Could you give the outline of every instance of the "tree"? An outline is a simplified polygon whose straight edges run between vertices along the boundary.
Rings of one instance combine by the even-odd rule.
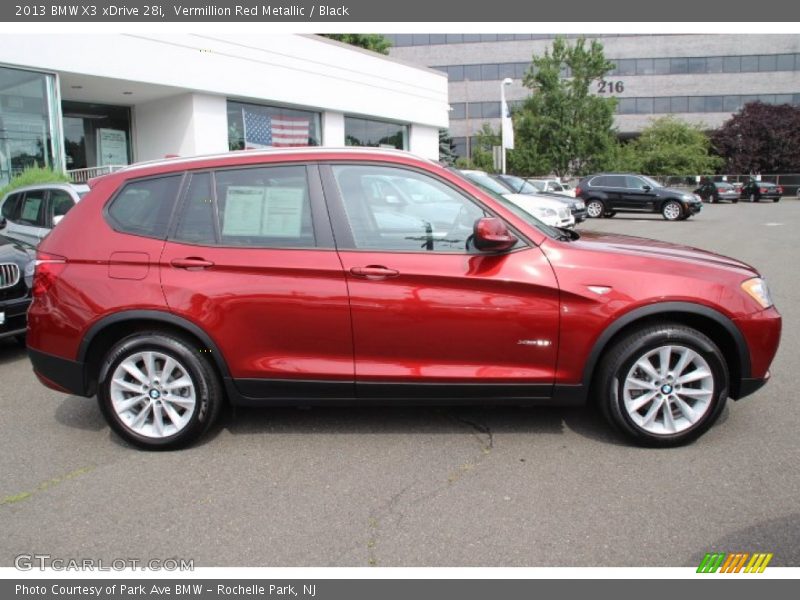
[[[328,38],[376,52],[381,54],[388,55],[391,42],[382,35],[378,34],[321,34]]]
[[[628,144],[617,152],[615,157],[621,164],[612,165],[614,169],[646,173],[652,175],[694,175],[715,172],[722,164],[723,160],[709,154],[710,139],[699,126],[695,126],[671,116],[666,116],[655,120],[641,133],[640,137]]]
[[[454,143],[452,138],[449,134],[449,131],[445,129],[439,129],[439,161],[451,166],[455,165],[457,156]]]
[[[456,162],[456,167],[468,169],[475,169],[490,172],[495,172],[493,153],[493,146],[500,146],[501,140],[500,133],[494,130],[488,122],[484,122],[480,130],[475,135],[471,147],[471,156],[466,158],[459,158]]]
[[[800,171],[800,107],[788,105],[770,105],[755,101],[746,105],[711,136],[712,146],[724,160],[724,169],[730,173],[783,173]]]
[[[592,83],[605,77],[615,65],[605,58],[602,44],[593,39],[588,45],[585,39],[579,38],[572,47],[562,38],[556,38],[550,50],[546,50],[543,56],[533,56],[531,66],[522,83],[533,92],[513,114],[515,125],[515,149],[509,153],[509,164],[513,171],[526,175],[554,173],[559,176],[584,173],[602,168],[617,141],[612,121],[617,100],[591,94]]]

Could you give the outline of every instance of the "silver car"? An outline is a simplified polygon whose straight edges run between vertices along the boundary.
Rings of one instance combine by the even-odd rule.
[[[12,190],[0,202],[0,232],[9,237],[21,240],[36,246],[64,216],[89,190],[89,186],[84,184],[53,183],[26,186]]]

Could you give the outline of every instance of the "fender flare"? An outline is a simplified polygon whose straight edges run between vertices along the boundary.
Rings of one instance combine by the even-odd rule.
[[[743,335],[730,318],[716,310],[703,305],[686,302],[661,302],[640,307],[624,314],[608,325],[594,343],[585,363],[582,380],[582,384],[589,389],[596,366],[611,339],[624,328],[638,320],[662,314],[679,313],[695,315],[707,318],[722,326],[735,342],[741,371],[740,378],[749,378],[751,373],[751,364],[748,345]]]

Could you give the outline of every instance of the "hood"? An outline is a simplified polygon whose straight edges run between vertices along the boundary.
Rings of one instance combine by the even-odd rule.
[[[753,267],[735,259],[696,248],[644,238],[596,232],[582,232],[579,240],[573,243],[591,250],[645,257],[645,258],[658,257],[683,261],[688,260],[710,266],[741,270],[752,276],[758,276],[758,272]]]
[[[684,189],[680,189],[667,187],[656,188],[657,193],[660,195],[678,196],[681,197],[684,195],[688,195],[692,196],[692,200],[696,201],[697,199],[692,191],[688,191]]]
[[[509,194],[502,195],[506,198],[522,208],[529,207],[549,208],[557,211],[566,207],[567,203],[561,200],[552,199],[539,194]]]
[[[1,235],[0,236],[0,262],[13,262],[19,264],[26,263],[35,257],[35,248],[27,243]]]

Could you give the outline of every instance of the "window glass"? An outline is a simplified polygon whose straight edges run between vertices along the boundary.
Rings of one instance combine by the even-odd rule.
[[[775,99],[775,104],[791,104],[792,100],[792,94],[776,94]]]
[[[345,145],[350,146],[361,146],[394,148],[404,150],[408,149],[408,126],[389,122],[351,117],[345,117]]]
[[[448,77],[450,81],[464,81],[464,67],[461,65],[447,67]]]
[[[524,79],[530,67],[530,63],[514,63],[514,70],[515,74],[513,78],[520,79]]]
[[[451,106],[452,110],[450,113],[450,118],[458,120],[460,119],[464,119],[465,117],[466,106],[465,103],[452,103]]]
[[[705,112],[705,96],[694,96],[688,98],[688,107],[687,111],[693,113],[701,112]]]
[[[481,66],[481,79],[490,81],[499,79],[499,66],[496,64],[486,64]]]
[[[516,77],[515,68],[515,63],[501,63],[499,66],[499,78],[501,79],[510,78],[514,79]]]
[[[655,73],[654,64],[653,59],[636,59],[636,75],[650,75]]]
[[[485,118],[501,118],[501,107],[500,102],[484,102],[483,105],[482,116]]]
[[[723,57],[707,57],[706,60],[706,68],[708,73],[719,73],[723,71]]]
[[[446,42],[447,44],[451,44],[462,43],[463,41],[463,34],[446,34]]]
[[[636,114],[653,114],[653,98],[636,98]]]
[[[45,191],[43,190],[25,192],[19,212],[18,223],[28,225],[42,227],[45,225],[44,212],[44,203]]]
[[[723,110],[727,112],[734,112],[738,111],[741,107],[741,100],[740,96],[734,95],[724,96],[723,103]]]
[[[763,103],[768,104],[775,104],[775,95],[773,94],[764,94],[758,96],[758,100]]]
[[[463,34],[463,42],[465,43],[469,43],[480,42],[481,40],[481,35],[477,34]]]
[[[671,98],[667,97],[654,98],[654,113],[661,114],[670,113],[670,99]]]
[[[412,41],[412,46],[424,45],[428,45],[430,42],[430,38],[429,34],[413,34]]]
[[[269,248],[313,247],[315,243],[312,221],[306,169],[302,166],[280,166],[216,171],[216,196],[221,244],[225,246],[237,246]],[[204,192],[199,187],[197,192],[201,198]]]
[[[124,186],[112,202],[108,210],[109,216],[115,229],[128,233],[161,239],[165,238],[173,206],[181,183],[182,175],[169,176],[131,182]]]
[[[192,176],[181,211],[174,239],[184,242],[198,244],[212,245],[217,242],[214,221],[214,210],[213,195],[211,187],[211,177],[209,173],[192,174]]]
[[[606,187],[621,188],[625,188],[627,184],[625,176],[619,175],[610,175],[604,177],[603,186]]]
[[[636,99],[632,98],[621,98],[618,102],[618,113],[623,114],[634,114],[636,111]]]
[[[430,34],[430,38],[429,43],[432,45],[446,44],[446,34]]]
[[[694,57],[688,59],[688,73],[702,73],[706,72],[706,58],[700,57]]]
[[[754,72],[759,70],[759,56],[741,56],[741,72]]]
[[[727,73],[736,73],[741,71],[741,59],[737,55],[732,57],[723,57],[723,71]]]
[[[783,54],[781,55],[777,55],[776,62],[776,70],[781,71],[789,71],[794,70],[795,64],[794,54]]]
[[[688,72],[688,60],[685,58],[671,58],[670,61],[670,73],[675,74],[683,74]]]
[[[58,217],[66,215],[69,210],[74,206],[74,201],[68,192],[58,189],[54,189],[50,191],[50,202],[52,217]]]
[[[482,209],[446,185],[429,176],[399,168],[367,166],[336,165],[333,169],[354,239],[356,248],[376,250],[461,252],[468,251],[468,239],[472,234],[475,221],[486,215]]]
[[[670,104],[671,108],[670,112],[675,113],[683,113],[688,112],[688,98],[684,96],[670,97]]]
[[[229,150],[252,149],[270,147],[319,146],[321,142],[320,113],[270,106],[265,106],[232,101],[227,102],[228,134]]]
[[[413,34],[395,34],[394,45],[399,47],[404,46],[411,46],[413,43]]]
[[[705,112],[723,112],[723,96],[707,96],[705,103]]]
[[[777,67],[777,55],[760,55],[758,62],[758,71],[775,71]]]
[[[18,214],[19,202],[22,196],[21,194],[13,194],[8,196],[2,207],[2,216],[8,220],[12,221],[16,220]]]
[[[130,107],[68,101],[62,101],[62,107],[67,169],[78,169],[110,165],[125,165],[131,162],[132,153],[131,122],[131,111]]]
[[[638,189],[636,190],[642,189],[645,184],[643,180],[638,177],[632,176],[625,176],[625,187],[629,189]]]
[[[498,34],[481,34],[480,37],[481,42],[496,42],[498,38]]]
[[[482,118],[482,103],[478,102],[474,102],[467,105],[467,116],[472,119],[477,118]]]
[[[471,81],[479,81],[481,78],[481,65],[464,65],[464,79]]]
[[[661,58],[657,59],[654,59],[653,63],[654,69],[655,74],[669,74],[670,70],[670,63],[669,59],[665,58]]]

